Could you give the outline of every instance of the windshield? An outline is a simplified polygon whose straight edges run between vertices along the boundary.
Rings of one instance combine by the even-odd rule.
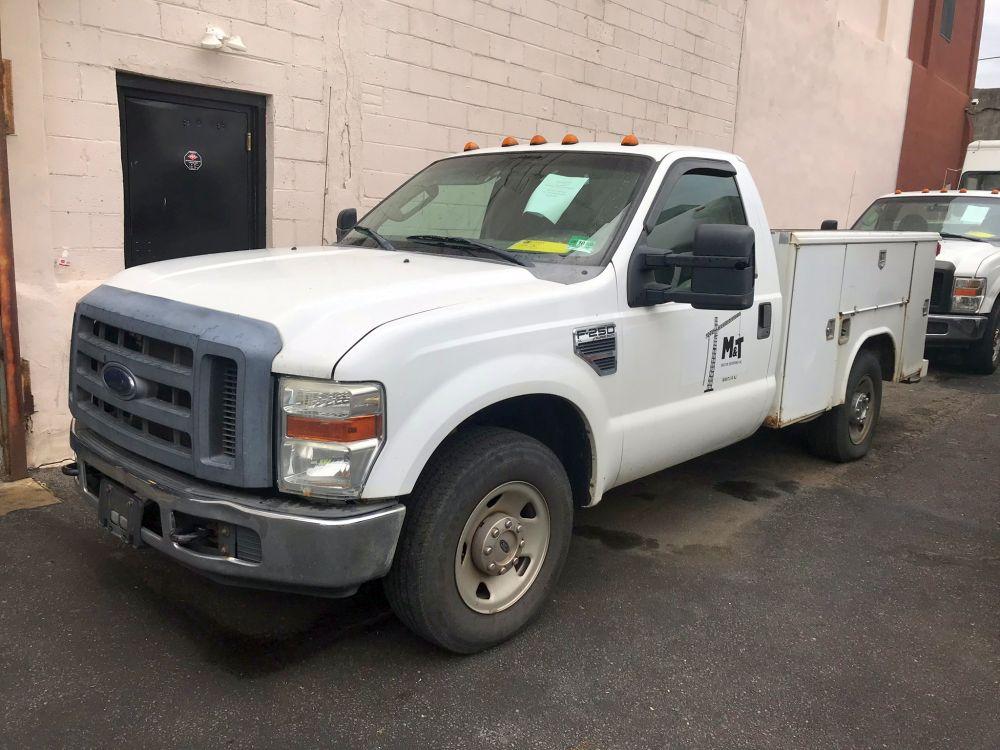
[[[1000,243],[1000,198],[996,199],[950,195],[902,197],[877,200],[861,217],[854,226],[854,230],[877,231],[927,231]]]
[[[644,156],[606,153],[538,151],[478,155],[444,159],[424,169],[365,216],[358,224],[380,235],[398,250],[453,253],[489,259],[506,254],[531,263],[602,265],[618,231],[637,197],[645,176],[656,164]],[[376,239],[368,232],[351,231],[340,244],[377,247]],[[474,241],[463,244],[445,238]],[[490,256],[490,247],[502,252]]]
[[[980,171],[978,172],[967,172],[962,175],[959,187],[971,190],[985,190],[987,191],[1000,188],[1000,172],[992,171],[986,172]]]

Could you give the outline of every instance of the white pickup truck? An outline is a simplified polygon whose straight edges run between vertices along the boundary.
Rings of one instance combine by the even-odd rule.
[[[981,374],[993,374],[1000,366],[1000,305],[996,302],[1000,296],[1000,189],[989,191],[962,191],[901,192],[877,199],[859,218],[854,228],[863,231],[934,231],[941,235],[933,282],[926,343],[929,350],[952,350],[961,353],[968,368]]]
[[[810,232],[772,237],[759,194],[744,162],[732,154],[686,147],[539,142],[468,151],[431,164],[357,222],[354,210],[340,212],[337,247],[294,247],[194,257],[130,268],[83,298],[75,313],[70,369],[72,436],[83,492],[96,503],[101,524],[131,544],[149,546],[221,582],[338,596],[381,577],[394,610],[415,632],[455,652],[473,652],[500,642],[524,627],[549,597],[568,552],[575,509],[593,506],[612,488],[746,438],[760,428],[812,421],[810,444],[821,455],[844,462],[867,453],[878,421],[883,381],[918,380],[926,371],[923,348],[937,234]]]

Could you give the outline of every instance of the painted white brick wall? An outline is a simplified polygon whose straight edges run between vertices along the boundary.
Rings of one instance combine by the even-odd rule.
[[[362,0],[362,102],[361,203],[367,207],[386,195],[416,169],[472,140],[482,145],[495,145],[507,134],[524,140],[539,132],[552,141],[571,131],[583,140],[616,140],[631,132],[644,140],[732,148],[737,82],[745,0],[641,0],[624,4],[610,0]]]

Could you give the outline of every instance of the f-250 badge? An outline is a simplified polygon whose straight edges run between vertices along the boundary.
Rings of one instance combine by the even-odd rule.
[[[614,374],[617,370],[616,333],[616,325],[612,323],[606,323],[575,330],[573,334],[574,353],[586,362],[601,376]]]
[[[742,313],[738,313],[720,323],[718,316],[714,318],[714,327],[705,334],[706,344],[706,363],[703,384],[706,392],[712,392],[715,388],[717,369],[737,365],[742,362],[742,347],[744,340],[741,331],[741,325],[737,325],[737,331],[732,335],[725,335],[726,330],[734,323],[741,323]],[[737,379],[733,376],[723,376],[723,382]],[[719,339],[722,333],[721,358]]]

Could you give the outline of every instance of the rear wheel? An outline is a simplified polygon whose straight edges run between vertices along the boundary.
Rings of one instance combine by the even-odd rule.
[[[457,433],[445,444],[429,464],[410,497],[402,533],[392,568],[384,583],[387,597],[398,617],[416,633],[446,649],[461,653],[474,653],[509,639],[535,617],[548,599],[567,555],[571,533],[573,508],[569,480],[558,458],[541,442],[515,431],[490,427],[477,427]]]
[[[878,359],[871,351],[863,350],[856,357],[849,376],[845,402],[831,410],[810,424],[807,439],[810,449],[817,455],[834,461],[845,462],[856,460],[867,454],[871,446],[880,411],[882,392],[882,370]]]
[[[1000,299],[994,305],[994,309],[989,319],[987,330],[983,338],[974,344],[966,354],[965,361],[968,368],[974,372],[988,375],[994,373],[1000,366]]]

